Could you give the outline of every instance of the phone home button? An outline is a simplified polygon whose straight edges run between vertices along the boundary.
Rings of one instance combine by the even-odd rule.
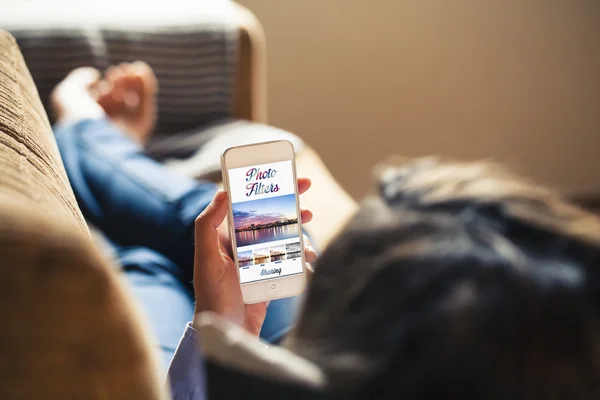
[[[269,287],[273,290],[277,287],[275,286],[277,285],[273,284]]]

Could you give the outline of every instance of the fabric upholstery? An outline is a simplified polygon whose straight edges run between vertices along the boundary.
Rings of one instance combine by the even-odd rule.
[[[87,228],[70,187],[47,117],[41,104],[36,88],[14,39],[7,32],[0,31],[0,191],[43,211],[48,215],[77,226],[81,231],[87,232]]]
[[[0,265],[2,272],[0,283],[0,355],[0,399],[156,399],[163,398],[158,366],[141,322],[115,270],[103,260],[95,249],[68,182],[49,124],[33,82],[14,39],[7,32],[0,31]]]
[[[191,129],[218,118],[231,117],[234,110],[235,66],[237,61],[236,46],[238,38],[234,8],[229,0],[199,1],[195,2],[176,0],[145,3],[142,8],[137,0],[120,0],[118,13],[104,1],[90,0],[75,2],[68,0],[48,0],[28,2],[9,0],[0,16],[0,27],[9,30],[16,38],[46,107],[51,89],[71,70],[80,66],[92,66],[101,70],[121,62],[146,61],[154,70],[160,83],[156,133],[169,134]],[[42,17],[39,21],[27,11],[34,6]]]

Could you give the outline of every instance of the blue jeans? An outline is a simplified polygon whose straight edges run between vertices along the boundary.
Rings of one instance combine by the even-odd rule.
[[[193,318],[194,300],[193,289],[194,221],[198,214],[208,205],[216,190],[214,183],[193,180],[173,172],[146,156],[141,147],[126,136],[107,120],[85,120],[73,125],[55,127],[55,136],[70,182],[83,215],[109,239],[135,297],[144,309],[151,324],[166,366],[170,362],[187,322]],[[276,343],[290,328],[297,310],[298,298],[271,301],[261,335],[263,339]]]

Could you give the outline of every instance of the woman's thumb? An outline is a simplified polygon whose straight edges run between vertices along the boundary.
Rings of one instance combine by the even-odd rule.
[[[202,244],[215,245],[215,242],[218,243],[218,233],[217,229],[226,217],[227,211],[227,194],[224,190],[220,189],[216,193],[211,202],[196,219],[195,224],[195,228],[196,246],[201,246]]]

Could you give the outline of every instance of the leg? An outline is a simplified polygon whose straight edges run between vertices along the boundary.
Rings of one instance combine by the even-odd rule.
[[[191,293],[178,276],[179,269],[168,259],[152,250],[141,247],[130,247],[116,250],[124,269],[124,276],[132,290],[153,330],[153,336],[157,340],[156,351],[160,352],[160,356],[166,371],[187,323],[193,319],[194,301]]]
[[[75,195],[85,217],[113,241],[124,246],[141,246],[150,248],[164,255],[188,272],[186,280],[191,281],[193,258],[193,223],[196,217],[210,201],[216,189],[212,183],[200,183],[171,172],[144,155],[140,146],[121,133],[114,124],[106,120],[85,120],[74,125],[56,129],[56,139]]]
[[[53,104],[59,120],[56,130],[56,137],[70,181],[80,206],[86,218],[100,229],[113,241],[125,246],[141,246],[151,248],[164,255],[188,272],[186,280],[191,281],[191,268],[193,261],[193,221],[208,203],[216,190],[212,183],[200,183],[171,172],[144,155],[140,144],[148,137],[155,111],[153,100],[156,87],[154,75],[144,63],[136,69],[129,64],[107,72],[112,78],[102,82],[110,88],[96,88],[100,93],[95,100],[88,89],[98,83],[99,73],[91,69],[77,69],[57,87],[53,95]]]
[[[276,300],[271,301],[267,309],[267,314],[260,333],[260,337],[267,342],[278,344],[287,334],[291,330],[297,319],[301,298],[299,295],[298,297],[294,297]]]

